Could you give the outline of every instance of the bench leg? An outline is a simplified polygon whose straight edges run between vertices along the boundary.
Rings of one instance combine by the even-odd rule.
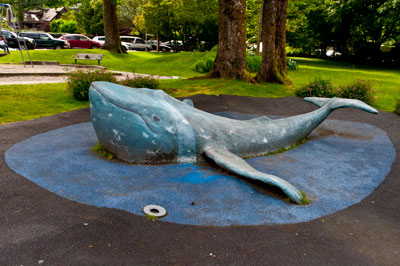
[[[75,59],[75,64],[77,64],[77,59]]]
[[[100,60],[98,60],[98,67],[100,64]]]

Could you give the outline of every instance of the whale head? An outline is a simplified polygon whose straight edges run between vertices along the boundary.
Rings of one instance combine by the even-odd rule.
[[[92,82],[89,93],[92,123],[101,144],[109,151],[122,160],[137,163],[161,163],[194,161],[196,155],[195,142],[191,125],[179,111],[179,101],[173,99],[161,90],[153,90],[142,88],[132,88],[108,82]]]

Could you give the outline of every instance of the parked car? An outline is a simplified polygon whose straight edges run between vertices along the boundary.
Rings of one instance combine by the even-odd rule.
[[[171,51],[171,47],[170,47],[166,45],[164,45],[160,43],[159,46],[159,51],[166,52],[167,52]],[[156,50],[157,48],[157,41],[155,40],[149,40],[146,42],[152,46],[152,50]]]
[[[164,45],[171,47],[172,50],[177,51],[183,51],[184,49],[183,43],[184,42],[180,41],[170,40],[172,41],[168,41],[161,44]]]
[[[66,49],[70,48],[69,43],[65,41],[56,39],[54,37],[47,33],[43,32],[21,32],[19,35],[23,37],[31,38],[31,39],[35,40],[36,46],[36,48],[53,49],[60,49],[64,48]]]
[[[68,34],[61,37],[59,38],[62,40],[64,40],[69,42],[71,48],[83,48],[90,49],[101,48],[102,45],[98,42],[92,40],[86,36],[78,34]]]
[[[19,43],[21,48],[24,49],[25,49],[24,42],[24,40],[26,44],[28,49],[34,49],[36,48],[36,44],[34,40],[30,38],[22,37],[18,37],[16,33],[6,30],[1,30],[1,35],[5,38],[7,42],[9,47],[12,48],[19,49],[18,41]]]
[[[133,50],[133,45],[131,43],[127,42],[125,42],[121,41],[122,50],[123,48],[125,51],[129,50]],[[105,36],[97,36],[92,39],[92,40],[97,42],[101,44],[103,46],[105,42]]]
[[[152,46],[148,44],[142,39],[138,37],[126,36],[120,36],[121,41],[130,43],[132,46],[133,47],[132,50],[138,50],[147,51],[152,50]]]

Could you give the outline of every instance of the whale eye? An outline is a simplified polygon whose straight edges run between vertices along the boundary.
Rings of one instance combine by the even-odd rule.
[[[153,116],[153,120],[157,122],[161,120],[160,119],[158,116]]]

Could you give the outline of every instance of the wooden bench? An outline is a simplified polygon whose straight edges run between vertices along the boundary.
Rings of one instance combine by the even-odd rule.
[[[88,60],[96,60],[98,61],[98,65],[100,65],[100,61],[103,59],[104,55],[105,54],[93,54],[77,53],[75,59],[75,64],[77,64],[77,60],[79,59]]]

